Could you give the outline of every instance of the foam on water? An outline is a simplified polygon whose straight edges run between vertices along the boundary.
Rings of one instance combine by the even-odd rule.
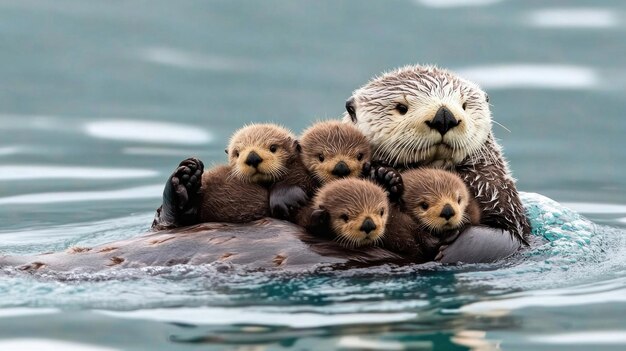
[[[12,339],[0,340],[0,349],[5,350],[36,351],[56,351],[60,350],[69,351],[117,351],[118,349],[71,342],[60,341],[51,339],[38,339],[34,338],[32,339]]]
[[[4,166],[0,166],[0,180],[19,180],[42,179],[118,179],[141,178],[154,177],[160,173],[152,170],[138,169],[125,169],[103,168],[89,167],[67,166],[52,166],[30,165],[8,165]]]
[[[174,123],[157,122],[153,121],[121,120],[103,120],[99,121],[91,122],[85,124],[85,130],[87,134],[94,137],[113,140],[150,143],[161,144],[187,144],[191,145],[206,144],[212,140],[212,136],[206,131],[198,127]]]
[[[584,89],[594,89],[598,84],[600,79],[598,73],[593,69],[588,67],[568,65],[554,65],[521,63],[519,64],[497,64],[486,66],[467,67],[456,70],[460,75],[478,83],[484,88],[489,89],[503,89],[526,88],[569,90]]]
[[[535,10],[528,15],[528,22],[531,26],[550,28],[606,28],[618,26],[619,21],[616,13],[610,9],[596,8],[550,8],[546,9]]]

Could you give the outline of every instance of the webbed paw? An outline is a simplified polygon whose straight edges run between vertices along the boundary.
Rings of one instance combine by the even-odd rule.
[[[271,215],[275,218],[282,219],[289,219],[293,217],[298,210],[308,202],[309,198],[305,191],[299,187],[295,186],[281,185],[276,185],[271,189],[269,199]]]
[[[371,165],[369,168],[369,173],[368,177],[372,180],[383,187],[388,193],[391,201],[398,201],[402,196],[404,191],[404,187],[403,182],[401,175],[398,171],[391,167],[387,166],[381,166]]]
[[[182,161],[174,172],[169,178],[166,184],[163,194],[163,204],[161,208],[161,212],[157,214],[162,224],[176,226],[194,224],[198,210],[198,199],[204,167],[203,162],[196,158],[189,158]]]

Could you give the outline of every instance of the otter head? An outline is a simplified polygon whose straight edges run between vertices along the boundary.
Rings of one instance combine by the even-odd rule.
[[[306,168],[323,184],[336,179],[347,177],[360,177],[365,162],[369,162],[371,157],[369,141],[356,127],[336,121],[328,121],[314,124],[305,131],[300,140],[302,161]]]
[[[465,158],[476,153],[486,141],[491,130],[491,115],[488,102],[488,96],[475,84],[456,75],[449,71],[432,66],[421,66],[417,65],[404,67],[387,73],[372,80],[361,88],[357,89],[347,101],[344,122],[353,123],[369,138],[374,150],[374,159],[384,161],[396,166],[405,166],[411,164],[429,164],[440,167],[450,167],[461,162]]]
[[[415,169],[402,173],[405,190],[403,197],[405,209],[409,214],[431,232],[438,233],[459,229],[470,221],[466,210],[470,200],[470,195],[464,182],[455,174],[447,171],[435,169]]]
[[[334,181],[321,188],[313,200],[315,210],[312,215],[312,221],[321,221],[333,231],[337,236],[336,240],[343,246],[352,247],[371,245],[381,240],[384,234],[389,211],[389,205],[386,194],[383,189],[373,183],[366,180],[354,178],[347,178]],[[319,226],[320,222],[315,224]]]
[[[288,170],[288,164],[291,159],[297,156],[299,146],[294,135],[285,128],[272,124],[252,124],[238,130],[232,137],[226,151],[229,157],[229,163],[233,170],[233,174],[241,180],[258,183],[267,183],[279,180]]]

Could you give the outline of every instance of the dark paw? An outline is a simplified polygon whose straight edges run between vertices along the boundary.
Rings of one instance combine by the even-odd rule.
[[[272,217],[280,219],[291,219],[302,206],[306,205],[309,199],[305,191],[296,186],[291,186],[275,185],[270,192],[270,196],[269,200],[271,213]]]
[[[204,165],[199,159],[193,158],[188,158],[180,163],[179,166],[169,178],[164,190],[162,210],[160,214],[162,221],[177,225],[184,225],[195,224],[195,220],[198,210],[198,197],[201,185],[202,174],[204,170]]]
[[[391,201],[397,201],[401,198],[404,191],[404,187],[402,178],[399,172],[392,167],[384,166],[370,166],[369,173],[368,177],[380,185],[389,193],[389,197]]]

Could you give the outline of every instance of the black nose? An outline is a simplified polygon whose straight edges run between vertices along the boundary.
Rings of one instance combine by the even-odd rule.
[[[454,210],[450,204],[446,204],[443,208],[440,214],[440,217],[444,218],[447,220],[448,220],[455,215],[455,211]]]
[[[376,229],[377,227],[376,225],[370,217],[367,217],[363,222],[360,228],[360,230],[368,234],[372,231]]]
[[[255,151],[251,151],[248,155],[245,161],[245,164],[256,168],[263,160]]]
[[[453,113],[443,105],[437,112],[432,120],[425,122],[429,127],[438,131],[442,136],[446,134],[449,130],[459,125],[459,121],[455,118]]]
[[[350,168],[347,165],[344,161],[339,161],[335,166],[332,171],[333,176],[342,177],[348,176],[351,172]]]

